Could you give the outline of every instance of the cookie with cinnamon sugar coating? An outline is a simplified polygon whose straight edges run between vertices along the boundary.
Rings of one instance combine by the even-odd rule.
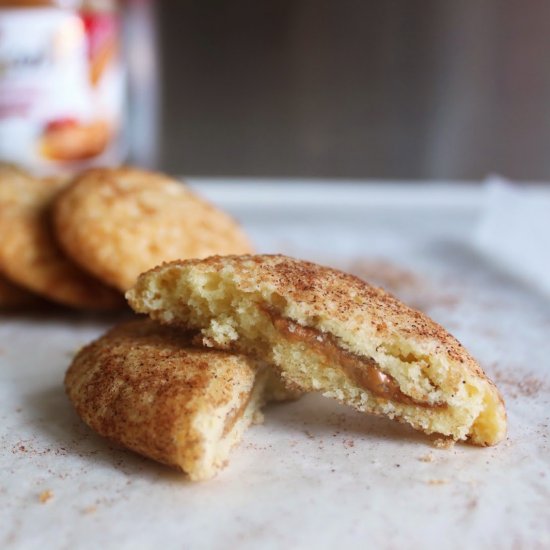
[[[47,302],[42,302],[38,296],[12,283],[4,277],[0,276],[0,310],[12,310],[25,309],[37,306],[43,305]]]
[[[174,262],[159,267],[141,275],[127,297],[134,310],[170,325],[179,325],[202,331],[204,344],[255,356],[277,367],[283,378],[305,391],[318,391],[362,411],[389,416],[425,432],[440,434],[456,440],[468,440],[477,445],[492,445],[503,439],[506,433],[506,412],[500,393],[466,349],[442,327],[423,314],[410,308],[389,294],[353,276],[331,268],[279,255],[246,255]]]
[[[67,258],[58,245],[51,230],[49,211],[52,200],[67,182],[60,178],[39,179],[17,168],[9,166],[1,166],[0,174],[0,271],[7,279],[28,290],[52,301],[68,306],[93,310],[121,308],[125,305],[120,293],[106,286],[82,270]]]
[[[248,426],[261,418],[260,408],[278,385],[269,368],[250,358],[192,345],[192,334],[162,326],[148,319],[138,319],[121,324],[84,348],[76,355],[65,377],[66,390],[80,417],[96,432],[132,450],[162,463],[182,469],[194,481],[211,478],[226,464],[231,448],[239,442]]]
[[[165,175],[129,167],[92,169],[78,175],[57,200],[54,209],[54,218],[57,237],[67,254],[82,267],[106,283],[125,291],[134,284],[139,274],[165,261],[180,259],[205,257],[214,254],[239,254],[251,252],[252,247],[243,231],[231,217],[194,193],[184,184]]]

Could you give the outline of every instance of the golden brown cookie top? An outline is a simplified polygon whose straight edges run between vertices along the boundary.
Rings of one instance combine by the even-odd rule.
[[[20,209],[24,207],[37,208],[41,206],[46,202],[65,184],[65,180],[58,178],[49,178],[41,180],[32,176],[31,174],[16,166],[7,164],[0,164],[0,206],[3,210],[7,207],[16,209]]]
[[[125,393],[132,394],[143,403],[151,402],[161,391],[163,398],[161,406],[166,408],[164,416],[177,419],[177,410],[183,408],[187,411],[217,406],[229,400],[232,394],[231,388],[254,375],[256,368],[256,363],[241,356],[194,345],[193,340],[194,334],[175,328],[163,326],[147,318],[139,318],[118,325],[97,340],[80,350],[66,375],[66,386],[74,397],[80,392],[93,390],[93,395],[89,395],[91,402],[79,397],[80,409],[87,408],[91,414],[107,412],[103,405],[113,399],[113,381],[124,379]]]
[[[214,254],[237,254],[251,252],[251,246],[243,231],[232,218],[195,194],[185,185],[164,175],[128,167],[114,169],[92,169],[78,176],[56,201],[54,214],[56,231],[62,246],[79,264],[105,282],[123,290],[130,288],[135,282],[139,274],[165,261],[206,256]]]
[[[65,257],[52,234],[49,216],[49,208],[53,199],[67,181],[59,178],[37,179],[18,169],[4,168],[0,172],[0,257],[0,271],[14,282],[42,296],[65,305],[90,309],[106,309],[122,307],[123,303],[118,292],[105,286],[87,274]]]
[[[328,328],[338,328],[352,340],[361,333],[368,333],[376,337],[399,336],[411,340],[424,348],[446,354],[452,360],[466,364],[472,364],[472,368],[479,370],[478,366],[461,344],[442,327],[424,314],[411,308],[380,288],[374,287],[357,277],[329,267],[280,255],[243,255],[239,256],[214,256],[203,260],[197,259],[173,262],[156,268],[153,272],[159,273],[174,270],[174,277],[178,276],[178,269],[192,269],[197,274],[230,274],[235,286],[241,291],[258,294],[273,300],[278,304],[278,313],[308,325],[313,324],[326,324]],[[137,281],[136,288],[128,293],[132,307],[139,306],[137,298],[143,285],[151,278],[151,274],[145,274]]]
[[[450,411],[446,428],[431,429],[463,439],[467,434],[477,444],[492,444],[501,440],[506,434],[506,415],[501,395],[466,349],[446,330],[424,314],[407,306],[388,293],[356,277],[328,267],[279,255],[222,256],[168,263],[140,276],[135,286],[126,295],[133,309],[168,324],[178,324],[202,331],[206,343],[215,347],[255,352],[263,353],[290,377],[288,366],[282,359],[288,341],[302,340],[300,349],[309,349],[311,354],[323,346],[328,362],[338,364],[337,355],[346,364],[352,353],[353,359],[376,366],[382,376],[390,376],[404,394],[432,407],[430,415],[441,420]],[[308,391],[315,387],[313,381],[301,375],[297,383]],[[421,427],[428,410],[420,407],[413,419]],[[455,424],[456,417],[466,411],[469,420]],[[328,342],[337,349],[338,353],[327,352]],[[276,355],[269,354],[273,346],[281,346]],[[329,391],[337,396],[339,389],[331,387]],[[358,369],[369,371],[367,366]]]
[[[193,346],[192,335],[159,325],[147,319],[137,319],[117,326],[100,338],[82,349],[76,356],[65,377],[66,390],[78,413],[95,431],[136,451],[164,463],[180,467],[192,474],[202,467],[201,462],[213,459],[204,456],[205,438],[210,437],[209,419],[224,421],[226,409],[251,391],[255,381],[257,364],[253,360],[240,356]]]

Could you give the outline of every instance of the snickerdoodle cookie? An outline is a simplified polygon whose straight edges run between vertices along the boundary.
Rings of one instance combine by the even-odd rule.
[[[215,254],[239,254],[251,252],[251,246],[243,231],[232,218],[192,192],[187,186],[164,175],[128,167],[113,169],[92,169],[81,174],[65,189],[56,202],[54,215],[57,237],[67,253],[86,270],[105,282],[125,291],[134,284],[139,274],[165,261],[190,258],[200,258]]]
[[[353,276],[327,267],[282,256],[259,255],[220,257],[168,263],[141,275],[134,288],[126,294],[133,309],[165,323],[202,331],[204,343],[215,348],[230,350],[262,359],[278,368],[282,377],[306,391],[316,390],[362,411],[383,414],[407,423],[427,433],[437,433],[458,440],[469,440],[476,445],[492,445],[503,439],[506,433],[506,413],[501,395],[476,362],[455,338],[425,315],[408,307],[389,294]]]
[[[100,283],[67,259],[55,240],[50,224],[49,209],[52,200],[67,181],[58,178],[38,179],[18,169],[5,166],[0,169],[0,272],[11,281],[37,294],[62,304],[74,307],[90,309],[106,309],[124,306],[120,293]]]
[[[209,479],[225,464],[231,448],[240,441],[246,428],[254,421],[261,420],[260,408],[266,400],[274,375],[270,368],[251,358],[192,345],[192,334],[162,326],[148,319],[138,319],[120,325],[82,349],[76,356],[65,377],[66,390],[79,415],[96,432],[134,451],[163,463],[180,468],[193,480]]]
[[[42,302],[40,298],[36,295],[12,283],[4,277],[0,275],[0,310],[11,310],[24,309],[45,304],[46,302]]]

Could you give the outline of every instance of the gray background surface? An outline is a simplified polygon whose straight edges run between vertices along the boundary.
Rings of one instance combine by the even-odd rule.
[[[549,3],[544,1],[494,0],[437,1],[295,0],[232,1],[208,0],[169,0],[156,3],[162,79],[160,167],[175,173],[203,175],[295,176],[355,178],[430,178],[479,179],[494,171],[515,179],[550,179],[550,63]]]

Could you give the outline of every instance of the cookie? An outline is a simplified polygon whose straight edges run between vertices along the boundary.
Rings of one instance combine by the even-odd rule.
[[[88,271],[107,283],[125,291],[134,284],[139,274],[168,260],[205,257],[214,254],[238,254],[251,252],[251,245],[243,232],[233,219],[193,193],[183,184],[164,175],[131,168],[95,169],[84,172],[61,194],[55,204],[54,217],[57,236],[66,253]]]
[[[11,281],[37,294],[67,306],[90,309],[107,309],[124,306],[120,293],[102,284],[68,260],[56,242],[52,232],[49,217],[49,208],[52,200],[65,184],[64,179],[37,179],[17,169],[4,166],[0,171],[0,272]]]
[[[34,294],[12,283],[4,277],[0,276],[0,310],[11,310],[26,309],[45,304]]]
[[[492,445],[504,439],[506,431],[506,414],[503,401],[497,389],[461,344],[444,329],[425,315],[408,307],[389,294],[351,275],[329,268],[283,256],[258,255],[223,257],[169,263],[141,275],[135,287],[126,294],[135,311],[148,314],[166,324],[173,324],[201,330],[205,344],[254,356],[276,366],[283,377],[305,391],[318,391],[362,411],[385,415],[407,423],[423,432],[441,434],[456,440],[469,440],[476,445]]]
[[[191,480],[203,480],[214,476],[225,464],[231,448],[240,441],[246,428],[259,417],[270,375],[270,369],[249,358],[220,351],[192,346],[192,335],[157,324],[148,319],[138,319],[120,325],[81,350],[74,359],[65,377],[66,391],[80,417],[97,433],[143,455],[186,472]]]

